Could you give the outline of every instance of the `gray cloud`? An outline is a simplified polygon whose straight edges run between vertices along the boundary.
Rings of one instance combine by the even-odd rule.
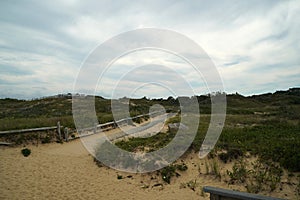
[[[58,0],[46,1],[31,0],[27,1],[1,1],[0,6],[0,47],[1,51],[0,60],[0,97],[7,97],[30,98],[64,92],[72,91],[74,81],[83,61],[96,46],[113,36],[123,32],[142,27],[150,27],[165,28],[177,31],[189,37],[203,47],[216,65],[224,81],[225,91],[230,92],[238,91],[244,94],[251,94],[277,90],[300,85],[300,81],[297,77],[300,72],[300,39],[299,35],[300,5],[299,1],[227,1],[148,1],[147,6],[142,2],[122,1],[115,2],[107,1],[98,1]],[[190,78],[190,82],[197,88],[199,92],[203,91],[203,81],[182,69],[181,73]],[[112,82],[120,75],[121,71],[116,71],[116,74],[111,73],[109,77]],[[180,61],[166,58],[165,63],[180,64]],[[165,96],[158,88],[153,94]],[[146,72],[139,77],[145,77],[149,76]],[[144,95],[151,95],[151,91]],[[85,91],[94,91],[86,88]],[[108,94],[107,90],[102,93]]]

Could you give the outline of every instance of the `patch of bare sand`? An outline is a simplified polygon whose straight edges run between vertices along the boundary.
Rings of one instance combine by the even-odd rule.
[[[118,172],[104,167],[100,168],[95,165],[92,158],[81,144],[80,140],[76,140],[65,144],[50,144],[37,146],[27,146],[33,151],[29,157],[24,157],[20,152],[23,147],[8,148],[10,147],[1,147],[0,152],[1,161],[0,166],[0,199],[140,199],[144,198],[149,199],[199,199],[199,196],[190,191],[184,192],[173,186],[165,186],[162,191],[158,188],[146,189],[142,189],[143,183],[140,181],[150,179],[144,175],[136,174],[132,174],[132,178],[117,179]]]
[[[229,185],[211,175],[205,175],[205,160],[200,160],[196,154],[191,154],[187,155],[183,158],[189,169],[184,172],[180,172],[181,176],[177,178],[173,178],[170,185],[167,184],[159,185],[162,181],[160,176],[155,173],[147,174],[131,174],[120,172],[104,167],[99,168],[93,161],[93,157],[86,151],[79,139],[71,142],[62,144],[50,144],[35,146],[27,146],[33,151],[29,157],[24,157],[20,152],[23,147],[1,147],[0,152],[0,199],[101,199],[167,199],[179,199],[183,200],[188,199],[209,199],[208,193],[204,195],[201,191],[201,187],[206,185],[230,189],[245,190],[243,186]],[[283,191],[275,191],[269,195],[287,198],[286,193],[293,199],[292,189],[283,187]],[[197,187],[195,192],[188,187],[182,187],[183,183],[186,183],[192,180],[197,180]],[[220,168],[222,173],[232,166],[232,164],[226,165],[220,163]],[[117,179],[117,175],[121,175],[123,179]]]

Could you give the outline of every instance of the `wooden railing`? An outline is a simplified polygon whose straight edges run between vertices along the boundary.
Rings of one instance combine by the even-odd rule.
[[[283,199],[265,196],[254,194],[243,192],[236,191],[219,188],[207,186],[205,186],[204,188],[203,186],[203,191],[207,193],[210,193],[210,200],[283,200]]]
[[[46,127],[36,128],[26,129],[14,130],[4,131],[0,131],[0,135],[11,134],[21,133],[34,132],[41,131],[52,130],[57,129],[57,126],[53,126],[51,127]]]
[[[119,126],[132,123],[132,119],[140,118],[146,116],[148,116],[153,117],[162,113],[164,113],[161,111],[157,111],[155,112],[149,113],[123,119],[102,124],[97,124],[93,127],[86,128],[81,130],[77,130],[81,138],[82,137],[91,135],[97,133],[98,128],[101,128],[102,131],[109,130],[116,128]],[[63,129],[63,133],[61,133],[61,128],[63,128],[64,127],[60,125],[60,122],[57,122],[57,126],[46,127],[36,128],[24,129],[16,130],[0,131],[0,136],[4,136],[11,134],[21,134],[37,132],[42,131],[55,130],[56,128],[57,135],[60,140],[62,139],[62,134],[65,134],[64,135],[65,142],[70,140],[69,135],[75,132],[76,130],[71,131],[70,129],[66,127]],[[12,143],[2,142],[1,141],[0,145],[9,145]],[[84,132],[86,132],[86,134],[80,134]],[[79,138],[77,137],[75,138],[71,138],[74,139]]]

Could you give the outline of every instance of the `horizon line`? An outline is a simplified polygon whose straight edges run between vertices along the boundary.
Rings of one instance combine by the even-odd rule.
[[[287,88],[289,89],[278,90],[278,89],[269,92],[257,93],[249,95],[244,95],[238,92],[228,93],[224,91],[223,92],[219,91],[203,94],[189,95],[173,96],[171,95],[167,97],[151,97],[144,95],[146,96],[140,97],[126,97],[128,96],[119,97],[118,99],[128,98],[129,99],[140,99],[145,98],[150,100],[159,99],[169,99],[167,98],[172,97],[175,99],[179,97],[188,97],[190,98],[196,96],[208,96],[212,94],[220,93],[224,93],[227,95],[239,95],[245,97],[249,97],[262,95],[269,94],[273,94],[277,92],[286,92],[292,90],[299,90],[300,92],[300,86],[295,86],[291,87]],[[28,101],[29,100],[34,100],[43,99],[47,98],[64,96],[68,97],[68,96],[72,97],[75,95],[82,96],[86,96],[101,97],[101,98],[109,100],[109,99],[112,100],[112,99],[98,94],[94,94],[76,93],[67,92],[65,93],[60,93],[52,95],[46,96],[36,97],[28,98],[24,98],[4,97],[0,97],[1,100],[6,99],[24,100]]]

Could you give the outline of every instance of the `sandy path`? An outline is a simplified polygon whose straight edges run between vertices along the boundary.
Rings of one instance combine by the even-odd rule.
[[[111,141],[116,141],[128,138],[129,137],[149,137],[160,132],[164,127],[165,120],[168,118],[172,117],[177,114],[166,114],[158,116],[157,116],[148,121],[141,124],[135,124],[135,126],[126,125],[109,131],[101,132],[81,138],[82,142],[87,150],[93,155],[96,148],[102,144],[105,139],[106,138]]]

